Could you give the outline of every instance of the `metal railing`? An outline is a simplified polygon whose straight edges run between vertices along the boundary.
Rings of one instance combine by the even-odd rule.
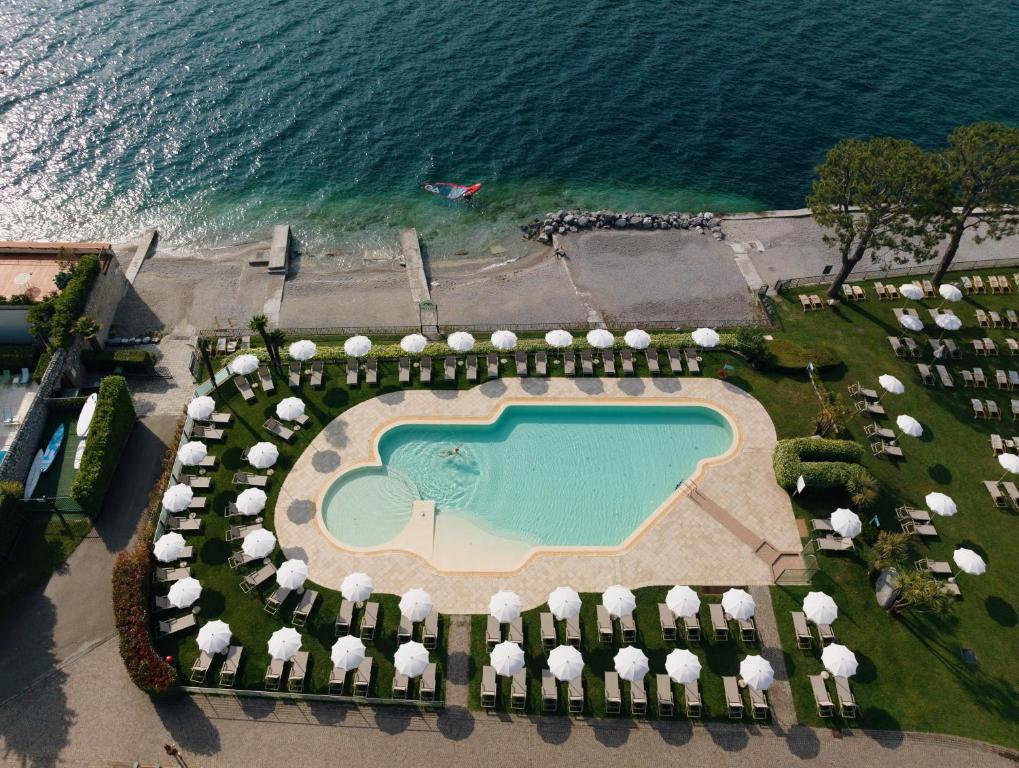
[[[899,267],[883,267],[853,271],[850,275],[849,281],[854,282],[902,277],[931,276],[937,271],[938,261],[934,261],[921,264],[915,264]],[[952,264],[952,272],[977,272],[985,270],[1019,266],[1019,256],[975,261],[957,262]],[[774,286],[776,292],[781,293],[791,288],[830,284],[837,276],[837,269],[829,274],[825,274],[777,280]]]

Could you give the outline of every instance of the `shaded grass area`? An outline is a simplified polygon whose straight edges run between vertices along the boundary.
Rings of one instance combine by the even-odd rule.
[[[62,424],[65,428],[65,435],[62,446],[51,468],[40,477],[34,496],[59,497],[68,497],[71,485],[78,471],[73,467],[74,456],[80,440],[76,433],[76,426],[80,408],[68,409],[51,408],[43,432],[41,448],[45,448],[57,428]]]
[[[48,579],[52,573],[59,570],[73,551],[93,527],[90,519],[68,517],[66,526],[59,518],[37,513],[33,513],[26,516],[17,546],[4,564],[4,577],[0,582],[0,610],[5,609],[23,595]]]

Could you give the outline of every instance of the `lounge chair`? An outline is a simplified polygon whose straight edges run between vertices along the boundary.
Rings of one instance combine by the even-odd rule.
[[[425,701],[433,701],[435,697],[436,679],[436,663],[429,663],[425,669],[421,676],[419,687],[419,699]]]
[[[402,357],[399,361],[399,383],[404,385],[410,383],[411,377],[411,362],[409,357]]]
[[[993,418],[997,420],[1001,420],[1001,414],[996,402],[992,400],[985,400],[985,406],[988,419]]]
[[[581,360],[582,374],[585,376],[592,376],[594,372],[593,357],[591,350],[581,350],[580,355]]]
[[[827,719],[835,716],[835,709],[826,686],[824,678],[820,675],[811,675],[809,678],[817,710],[818,717]]]
[[[238,645],[230,645],[226,657],[220,669],[219,676],[219,687],[224,688],[233,687],[243,654],[243,647]]]
[[[373,386],[378,384],[378,358],[369,358],[366,362],[366,384]]]
[[[883,406],[878,402],[862,399],[854,401],[854,404],[857,411],[862,413],[865,412],[877,416],[883,416],[887,414]]]
[[[527,355],[525,352],[517,351],[514,356],[517,376],[522,377],[526,377],[528,374],[528,362]]]
[[[335,632],[335,636],[338,637],[349,634],[351,628],[354,603],[342,598],[334,626]]]
[[[855,547],[851,538],[828,535],[830,536],[820,537],[815,540],[817,546],[820,551],[831,553],[837,553],[854,551]]]
[[[985,488],[990,495],[996,507],[1003,508],[1007,506],[1006,500],[999,487],[1000,483],[993,481],[983,481]]]
[[[348,358],[346,362],[346,382],[347,386],[357,386],[359,382],[359,368],[357,358]]]
[[[224,412],[213,412],[210,416],[209,421],[213,424],[221,427],[230,425],[233,420],[233,414]]]
[[[916,535],[922,538],[938,538],[938,532],[932,523],[925,523],[912,520],[903,521],[901,526],[904,533],[911,535]]]
[[[208,470],[216,468],[218,460],[216,456],[210,455],[206,455],[196,466],[202,469]]]
[[[896,432],[890,429],[881,427],[875,423],[864,426],[864,431],[867,436],[874,437],[878,437],[885,440],[894,440],[896,437]]]
[[[632,715],[643,715],[647,713],[647,700],[646,691],[643,679],[638,679],[630,682],[630,695],[631,703],[630,710]]]
[[[270,563],[264,566],[259,570],[244,577],[240,585],[241,591],[247,594],[260,587],[272,578],[276,573],[276,566]]]
[[[996,385],[998,389],[1005,389],[1009,388],[1008,376],[1006,371],[998,369],[995,372]]]
[[[699,719],[702,715],[702,703],[698,680],[691,683],[684,684],[684,707],[688,718],[693,719]]]
[[[208,501],[208,497],[193,497],[188,506],[188,512],[201,512],[207,510]]]
[[[657,700],[658,716],[661,718],[673,718],[675,713],[675,704],[672,687],[672,682],[667,674],[658,673],[655,677]]]
[[[411,641],[413,634],[413,625],[409,617],[401,614],[397,634],[397,643],[400,644]]]
[[[670,367],[674,375],[680,376],[683,371],[680,352],[678,348],[669,348],[667,351]]]
[[[301,361],[291,361],[288,366],[288,384],[291,389],[296,389],[300,388],[301,381],[302,365]]]
[[[477,355],[468,355],[466,358],[466,375],[468,382],[474,383],[478,381],[478,359]]]
[[[747,690],[750,703],[752,719],[760,721],[767,720],[770,714],[770,710],[765,691],[760,690],[747,686]]]
[[[798,298],[801,305],[802,312],[805,312],[812,309],[812,304],[809,296],[804,294],[798,294]]]
[[[885,300],[887,297],[886,292],[886,288],[882,282],[875,282],[873,285],[876,294],[879,300]]]
[[[921,363],[917,363],[916,366],[920,377],[923,384],[927,386],[933,386],[935,383],[935,378],[929,366]]]
[[[509,624],[508,640],[523,647],[524,643],[524,639],[523,622],[522,617],[519,616],[512,620]]]
[[[572,714],[582,714],[584,707],[584,694],[582,678],[578,678],[568,681],[568,711]]]
[[[1019,491],[1013,481],[1007,481],[1000,484],[1009,498],[1014,508],[1019,510]]]
[[[618,673],[614,671],[605,671],[604,678],[605,714],[618,714],[621,712],[622,700]]]
[[[324,365],[323,361],[314,361],[311,366],[311,384],[314,388],[321,389],[323,385]]]
[[[287,683],[287,691],[300,693],[304,691],[305,680],[307,673],[309,660],[310,656],[308,651],[298,651],[291,663],[291,668]]]
[[[757,630],[753,617],[746,619],[739,619],[737,622],[740,634],[741,641],[746,644],[757,642]]]
[[[677,631],[675,618],[671,611],[665,603],[658,603],[657,605],[659,620],[661,627],[663,641],[670,642],[675,642],[677,638]]]
[[[821,533],[833,533],[834,529],[831,524],[829,519],[825,518],[813,518],[811,521],[811,527],[814,532]]]
[[[286,442],[290,442],[294,435],[294,431],[284,426],[276,419],[270,418],[263,424],[263,428],[267,430],[271,434],[281,439]]]
[[[308,426],[311,422],[311,420],[307,413],[303,413],[292,419],[299,427],[303,428]]]
[[[895,336],[888,336],[887,339],[895,355],[901,358],[905,356],[905,350],[899,338]]]
[[[822,648],[827,646],[835,642],[836,638],[832,625],[828,624],[815,624],[817,631],[819,640]]]
[[[951,565],[946,561],[936,561],[926,557],[919,560],[915,563],[916,568],[938,577],[950,577],[953,573]]]
[[[616,376],[615,360],[615,355],[613,350],[603,350],[601,353],[602,362],[605,375],[610,376]]]
[[[371,656],[366,656],[356,669],[354,674],[353,685],[353,692],[355,696],[367,696],[369,691],[375,659]]]
[[[566,628],[566,640],[567,644],[575,646],[579,648],[582,640],[581,625],[579,615],[567,618],[565,622]]]
[[[576,375],[576,354],[571,350],[563,353],[564,365],[564,376],[573,377]]]
[[[1013,399],[1010,402],[1010,406],[1012,418],[1014,422],[1019,416],[1019,400]]]
[[[275,391],[274,383],[269,368],[264,365],[259,367],[257,372],[260,386],[266,394],[273,394]]]
[[[902,341],[910,355],[915,358],[919,357],[921,353],[920,347],[916,343],[911,337],[907,336],[903,337]]]
[[[1005,446],[1004,442],[999,434],[993,434],[989,437],[993,455],[997,455],[1005,452]]]
[[[164,595],[154,595],[154,607],[156,612],[163,612],[172,610],[176,610],[176,606],[171,604],[168,597]]]
[[[241,375],[235,375],[233,380],[239,392],[246,403],[251,403],[255,401],[255,395],[246,377]]]
[[[305,625],[316,602],[319,594],[316,590],[306,589],[302,595],[299,604],[295,609],[292,618],[292,623],[295,627]]]
[[[334,666],[332,670],[328,684],[328,694],[342,694],[344,689],[347,671],[339,667]]]
[[[625,349],[620,352],[621,363],[624,375],[628,376],[632,376],[635,374],[634,363],[634,358],[632,350]]]
[[[879,395],[876,390],[863,387],[861,382],[857,382],[847,387],[848,392],[852,395],[858,395],[871,400],[875,400],[879,399]]]
[[[715,641],[729,641],[729,627],[727,622],[721,605],[716,603],[711,603],[709,606],[709,612]]]
[[[432,379],[432,357],[423,357],[420,361],[419,377],[422,384],[430,384]]]
[[[635,644],[637,641],[637,631],[633,613],[621,616],[619,620],[622,642],[625,643]]]
[[[522,712],[526,709],[527,687],[527,673],[525,669],[522,669],[512,676],[511,683],[511,693],[510,706],[512,710]]]
[[[947,388],[954,388],[954,381],[947,369],[944,365],[936,365],[935,369],[940,380],[943,386]]]
[[[498,355],[491,353],[486,356],[487,378],[492,379],[499,377],[499,360]]]
[[[644,351],[650,375],[655,376],[660,375],[661,371],[659,363],[658,352],[657,348],[650,347]]]
[[[840,712],[844,718],[851,720],[857,718],[857,705],[851,689],[850,682],[847,677],[839,676],[834,677],[837,699],[838,697],[839,705]]]
[[[201,650],[199,657],[195,661],[191,668],[189,678],[190,682],[199,685],[204,683],[208,672],[213,662],[213,656]]]
[[[812,637],[804,613],[799,611],[792,611],[791,616],[797,643],[797,647],[801,649],[810,649],[812,646]]]
[[[199,425],[195,425],[192,430],[191,434],[192,438],[207,441],[222,441],[225,434],[223,430],[218,428]]]
[[[545,377],[548,375],[547,370],[547,353],[543,351],[540,351],[535,354],[535,361],[536,375],[539,377]]]
[[[489,652],[502,640],[501,625],[495,617],[489,615],[486,619],[486,646]]]
[[[813,310],[823,310],[826,305],[824,301],[817,294],[813,294],[808,298],[810,298],[811,306]]]
[[[368,602],[365,606],[360,629],[360,639],[363,641],[373,641],[378,620],[379,602]]]
[[[392,699],[407,699],[410,681],[408,676],[397,671],[394,674],[392,684]]]
[[[244,486],[260,488],[266,488],[270,479],[264,475],[260,475],[243,471],[237,471],[233,477],[233,484],[236,486]]]
[[[173,583],[182,579],[190,577],[190,567],[155,567],[153,573],[154,582],[164,584]]]
[[[270,691],[279,691],[282,677],[284,676],[285,662],[281,659],[270,658],[270,662],[264,677],[264,689]]]
[[[684,351],[687,366],[691,374],[700,374],[700,367],[698,354],[696,349],[690,348],[686,348]]]
[[[183,533],[187,533],[200,532],[203,526],[203,520],[195,518],[186,518],[170,516],[166,519],[165,525],[166,529]]]
[[[452,356],[447,356],[444,360],[444,377],[445,381],[456,381],[456,358]]]
[[[197,626],[197,617],[191,613],[165,621],[159,621],[157,634],[159,638],[165,637],[191,628]]]
[[[250,533],[254,531],[262,528],[261,523],[254,523],[241,526],[230,526],[225,536],[227,542],[237,541],[242,539]]]
[[[439,622],[438,612],[433,609],[426,617],[423,624],[422,638],[422,642],[425,648],[430,650],[435,649],[437,645]]]
[[[701,638],[701,627],[698,616],[696,614],[692,616],[682,618],[684,634],[688,642],[700,642]]]
[[[988,313],[991,323],[991,327],[996,328],[1004,328],[1004,323],[999,313],[995,311],[991,311]],[[985,343],[987,341],[985,338]]]
[[[543,612],[539,615],[541,640],[543,648],[550,649],[556,645],[557,639],[553,617],[551,613]]]
[[[558,708],[558,690],[555,678],[549,669],[541,669],[541,676],[542,711],[546,712],[555,712]]]
[[[486,664],[482,669],[481,694],[481,704],[483,708],[490,709],[496,707],[497,677],[494,668]]]
[[[743,719],[744,707],[743,700],[739,689],[736,677],[728,676],[723,676],[722,680],[726,700],[728,716],[731,719]]]
[[[212,480],[209,476],[189,475],[185,475],[181,478],[181,482],[194,490],[209,490],[212,486]]]
[[[896,459],[905,457],[902,451],[898,446],[883,441],[871,442],[872,454],[876,456],[885,456],[891,459]]]

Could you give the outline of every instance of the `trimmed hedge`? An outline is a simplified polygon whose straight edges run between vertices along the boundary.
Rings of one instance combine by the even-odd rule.
[[[48,351],[43,351],[38,360],[32,375],[32,378],[35,383],[41,383],[47,369],[52,358],[52,354]]]
[[[0,369],[15,370],[19,370],[25,368],[33,369],[36,363],[36,348],[31,345],[0,345]]]
[[[864,455],[864,448],[854,441],[819,438],[794,438],[779,441],[773,453],[773,467],[778,484],[788,490],[794,490],[799,476],[803,475],[808,488],[847,488],[850,482],[865,476],[876,482],[870,472],[859,463]]]
[[[89,515],[95,515],[99,510],[135,421],[135,412],[125,379],[119,376],[107,376],[100,385],[96,409],[91,424],[79,471],[72,484],[70,494]]]
[[[111,372],[118,369],[125,373],[151,373],[155,362],[154,356],[149,351],[134,349],[120,349],[116,350],[84,350],[80,357],[82,363],[91,370],[103,372]]]
[[[92,288],[100,269],[99,258],[94,255],[84,255],[73,265],[71,277],[66,286],[52,302],[53,313],[50,323],[50,340],[54,347],[68,347],[73,337],[71,326],[84,313]]]
[[[836,352],[827,346],[819,345],[813,345],[806,347],[790,340],[782,338],[777,338],[768,343],[768,349],[772,357],[772,365],[775,369],[787,371],[804,371],[810,362],[814,364],[816,370],[821,370],[841,365],[842,361]]]

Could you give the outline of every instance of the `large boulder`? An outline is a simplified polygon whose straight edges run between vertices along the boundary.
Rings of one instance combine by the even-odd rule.
[[[623,229],[628,227],[628,221],[623,217],[618,217],[614,223],[614,227],[618,229]]]
[[[894,567],[884,569],[880,572],[875,583],[876,600],[883,609],[888,610],[893,606],[898,594],[898,575],[896,569]]]

